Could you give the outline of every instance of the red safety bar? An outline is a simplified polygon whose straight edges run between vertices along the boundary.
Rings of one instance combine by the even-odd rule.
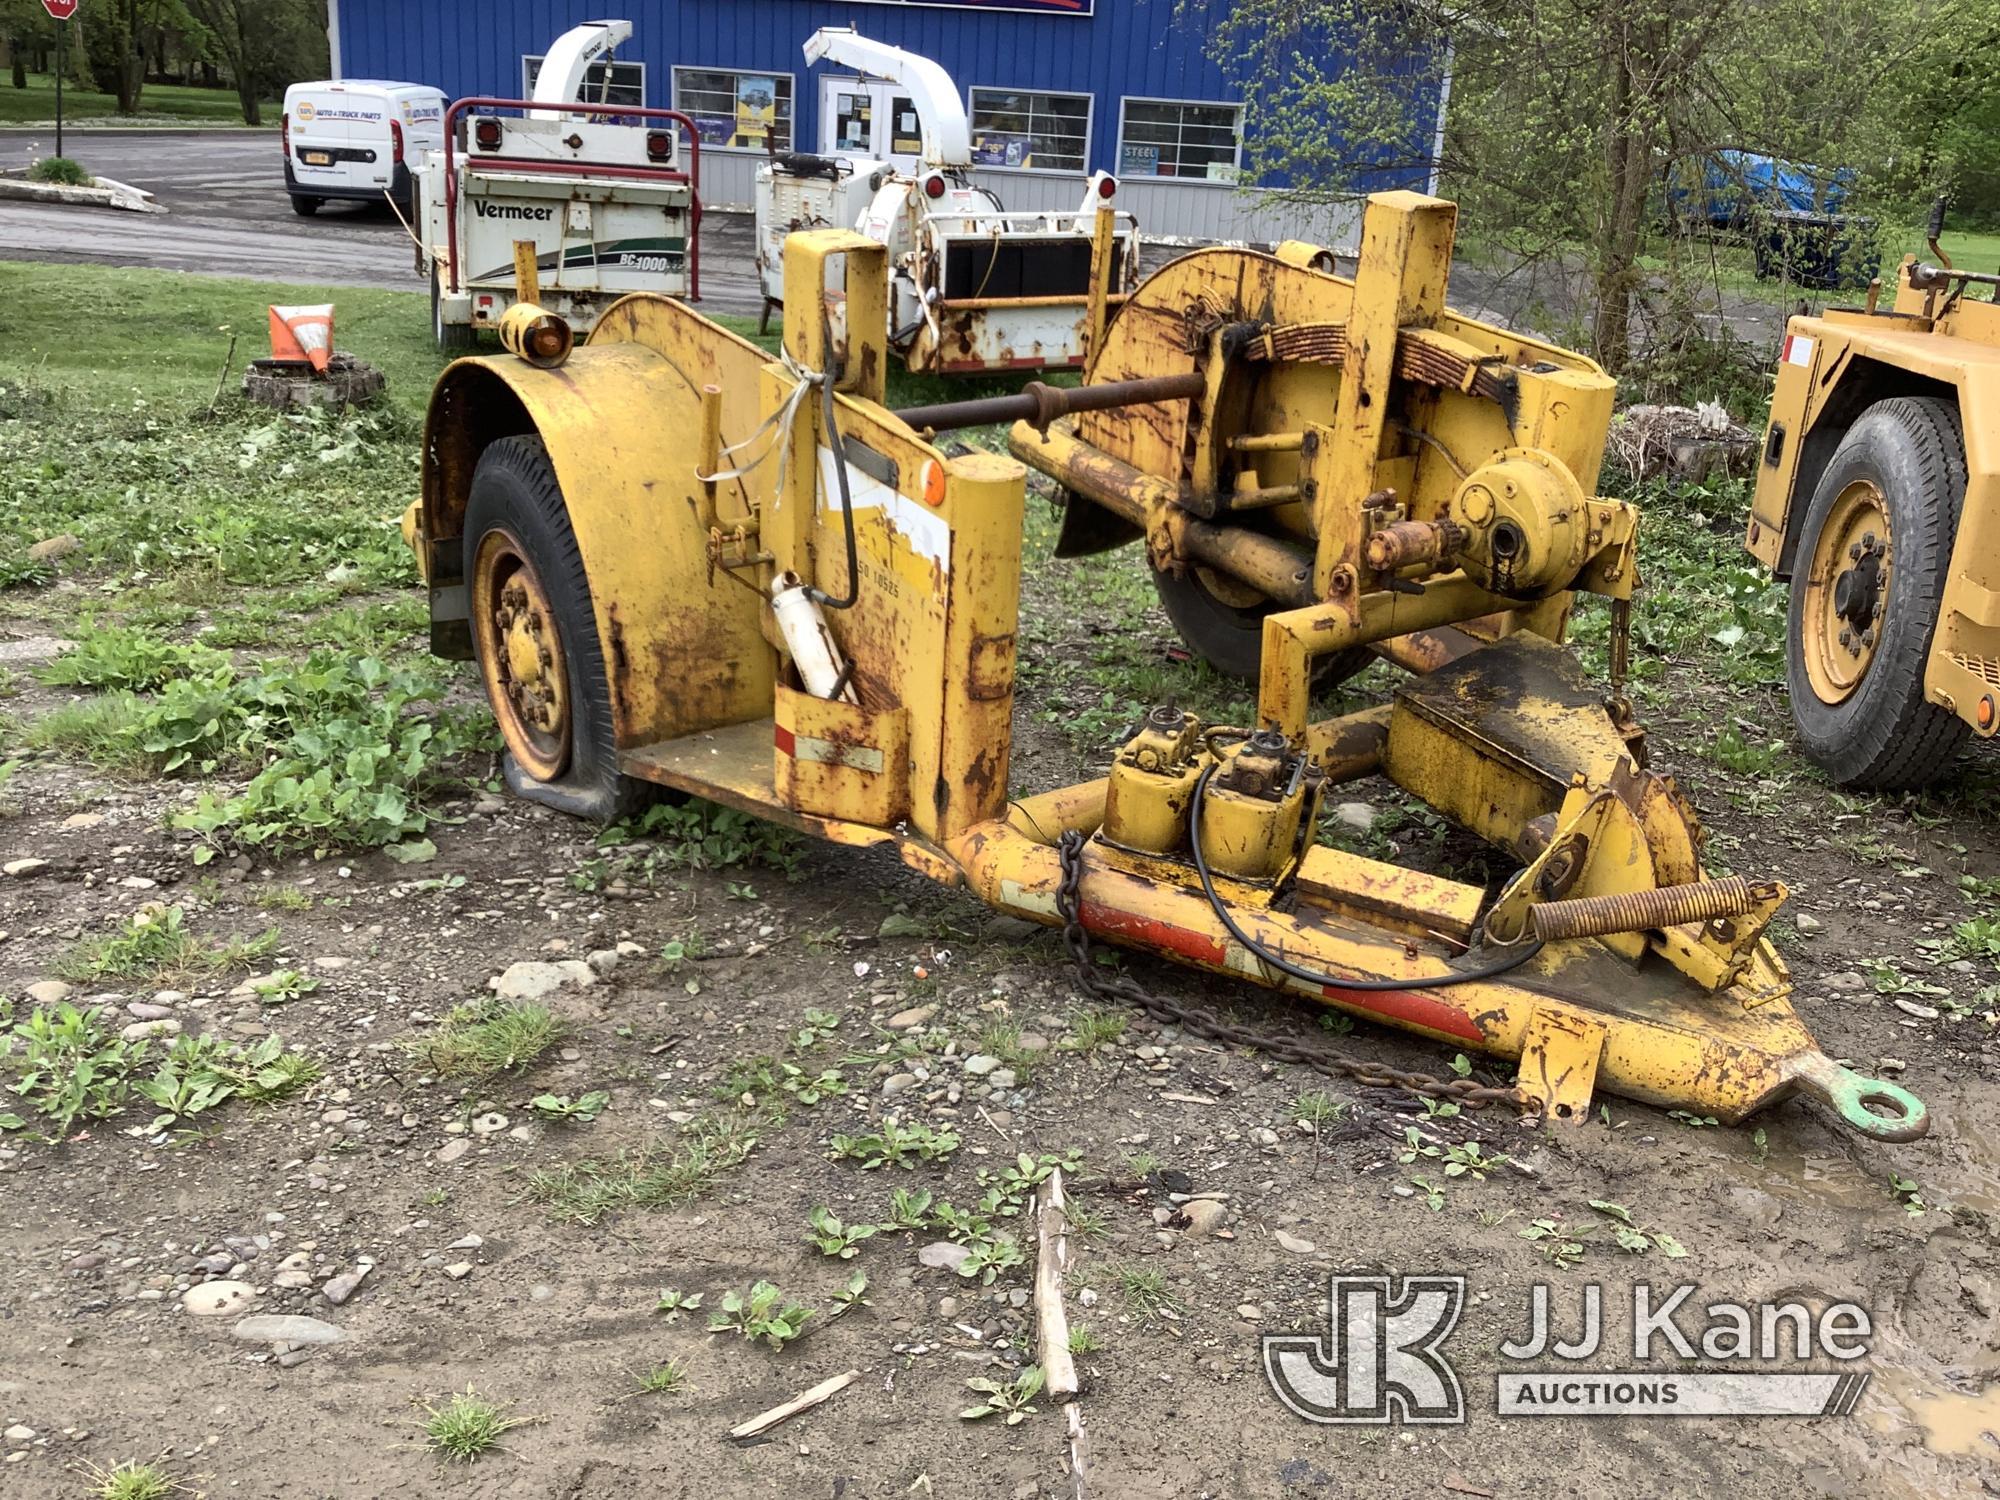
[[[686,129],[690,151],[689,170],[550,160],[494,157],[471,158],[468,165],[514,171],[688,182],[692,189],[688,248],[690,301],[699,301],[699,233],[702,211],[699,195],[700,132],[691,118],[680,111],[617,104],[568,101],[559,103],[474,96],[451,104],[444,117],[444,158],[448,251],[451,262],[449,292],[460,291],[455,160],[456,123],[463,112],[472,109],[515,109],[626,116],[674,121]]]

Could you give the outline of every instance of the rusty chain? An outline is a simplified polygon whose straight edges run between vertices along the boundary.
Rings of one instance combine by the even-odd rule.
[[[1056,897],[1057,912],[1062,921],[1064,942],[1076,966],[1081,987],[1097,998],[1131,1004],[1157,1020],[1224,1045],[1246,1047],[1277,1059],[1365,1087],[1395,1090],[1455,1102],[1468,1109],[1495,1103],[1525,1104],[1517,1088],[1482,1085],[1468,1078],[1444,1078],[1364,1060],[1230,1022],[1204,1007],[1184,1004],[1147,989],[1128,977],[1106,975],[1094,961],[1091,936],[1081,920],[1084,835],[1075,830],[1064,831],[1059,843],[1061,878]]]

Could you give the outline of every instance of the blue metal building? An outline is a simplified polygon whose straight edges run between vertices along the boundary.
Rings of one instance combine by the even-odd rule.
[[[714,208],[748,205],[765,148],[899,155],[909,117],[890,88],[805,62],[801,44],[820,26],[846,26],[941,62],[964,92],[973,127],[978,181],[1017,209],[1075,207],[1090,171],[1106,170],[1120,177],[1120,206],[1134,210],[1148,235],[1269,240],[1295,235],[1343,245],[1352,239],[1354,215],[1273,201],[1241,183],[1241,96],[1207,52],[1200,24],[1179,17],[1173,0],[630,0],[608,11],[632,20],[636,35],[599,82],[614,99],[682,109],[702,127],[703,199]],[[476,8],[392,0],[328,0],[335,75],[432,83],[452,96],[526,94],[542,51],[565,29],[608,9],[582,0],[487,0]]]

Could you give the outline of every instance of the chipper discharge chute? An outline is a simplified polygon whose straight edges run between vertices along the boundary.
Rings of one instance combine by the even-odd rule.
[[[892,846],[912,868],[1017,915],[1300,995],[1462,1047],[1520,1060],[1518,1098],[1555,1119],[1582,1121],[1595,1088],[1732,1121],[1801,1090],[1868,1135],[1907,1140],[1928,1125],[1918,1099],[1825,1058],[1791,1008],[1789,975],[1762,932],[1786,895],[1781,884],[1705,872],[1700,824],[1670,779],[1649,772],[1621,690],[1637,512],[1593,493],[1614,387],[1588,360],[1445,310],[1454,206],[1399,192],[1369,200],[1357,276],[1334,277],[1312,246],[1195,252],[1143,282],[1111,322],[1080,387],[897,414],[884,408],[886,249],[852,231],[811,231],[787,241],[784,356],[777,360],[664,297],[617,303],[559,371],[498,357],[455,364],[432,401],[423,496],[407,521],[430,587],[434,650],[479,659],[519,794],[592,816],[614,816],[650,783],[696,794],[843,844]],[[1013,452],[1066,489],[1069,551],[1142,538],[1177,623],[1203,653],[1258,680],[1257,723],[1210,726],[1169,705],[1152,710],[1102,780],[1017,794],[1008,781],[1025,472],[1013,458],[933,447],[929,432],[1014,417]],[[1317,806],[1330,786],[1379,773],[1521,861],[1497,894],[1318,843]],[[1316,719],[1314,682],[1352,670],[1372,652],[1410,671],[1385,704]],[[1560,642],[1576,591],[1612,601],[1613,680],[1594,685]]]

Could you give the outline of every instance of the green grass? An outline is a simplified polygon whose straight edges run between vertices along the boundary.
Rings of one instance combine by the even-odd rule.
[[[561,1022],[546,1007],[532,1003],[508,1003],[493,999],[457,1006],[433,1030],[404,1040],[403,1049],[427,1072],[439,1078],[480,1078],[529,1065],[562,1036]]]
[[[87,1494],[94,1500],[164,1500],[182,1489],[159,1465],[127,1460],[108,1470],[86,1461],[82,1470],[89,1484]]]
[[[686,1371],[678,1361],[668,1359],[634,1377],[635,1387],[633,1395],[680,1395],[690,1388]]]
[[[174,122],[242,126],[241,105],[233,89],[147,83],[142,92],[136,115],[118,116],[116,97],[67,78],[63,90],[63,117],[65,126],[112,123],[135,126]],[[13,89],[10,79],[0,76],[0,125],[53,123],[57,113],[54,76],[30,72],[26,90]],[[276,102],[269,102],[264,112],[268,128],[275,130],[281,110]]]
[[[469,1385],[465,1391],[453,1393],[443,1406],[426,1405],[421,1425],[428,1448],[445,1462],[471,1462],[496,1449],[503,1434],[536,1419],[510,1416],[504,1406],[480,1395]]]
[[[133,746],[129,736],[141,713],[140,700],[128,693],[113,693],[63,704],[32,721],[25,731],[25,743],[32,748],[78,757],[117,774],[136,777],[152,773],[155,760]]]
[[[279,937],[275,927],[253,937],[233,937],[219,941],[198,936],[187,927],[185,909],[177,905],[147,910],[109,930],[84,938],[56,960],[56,972],[67,980],[140,979],[158,981],[200,973],[249,967],[275,951]]]
[[[755,1121],[727,1116],[719,1119],[701,1118],[689,1124],[671,1146],[653,1145],[606,1160],[586,1159],[533,1170],[527,1178],[528,1196],[544,1205],[553,1220],[580,1226],[592,1226],[622,1209],[678,1207],[702,1195],[731,1170],[743,1164],[757,1144]]]
[[[1940,240],[1941,246],[1957,268],[2000,272],[2000,232],[1963,230],[1952,227],[1948,214],[1946,228]],[[1922,224],[1913,224],[1902,229],[1885,231],[1882,236],[1884,276],[1891,274],[1904,255],[1914,255],[1925,261],[1933,260]]]

